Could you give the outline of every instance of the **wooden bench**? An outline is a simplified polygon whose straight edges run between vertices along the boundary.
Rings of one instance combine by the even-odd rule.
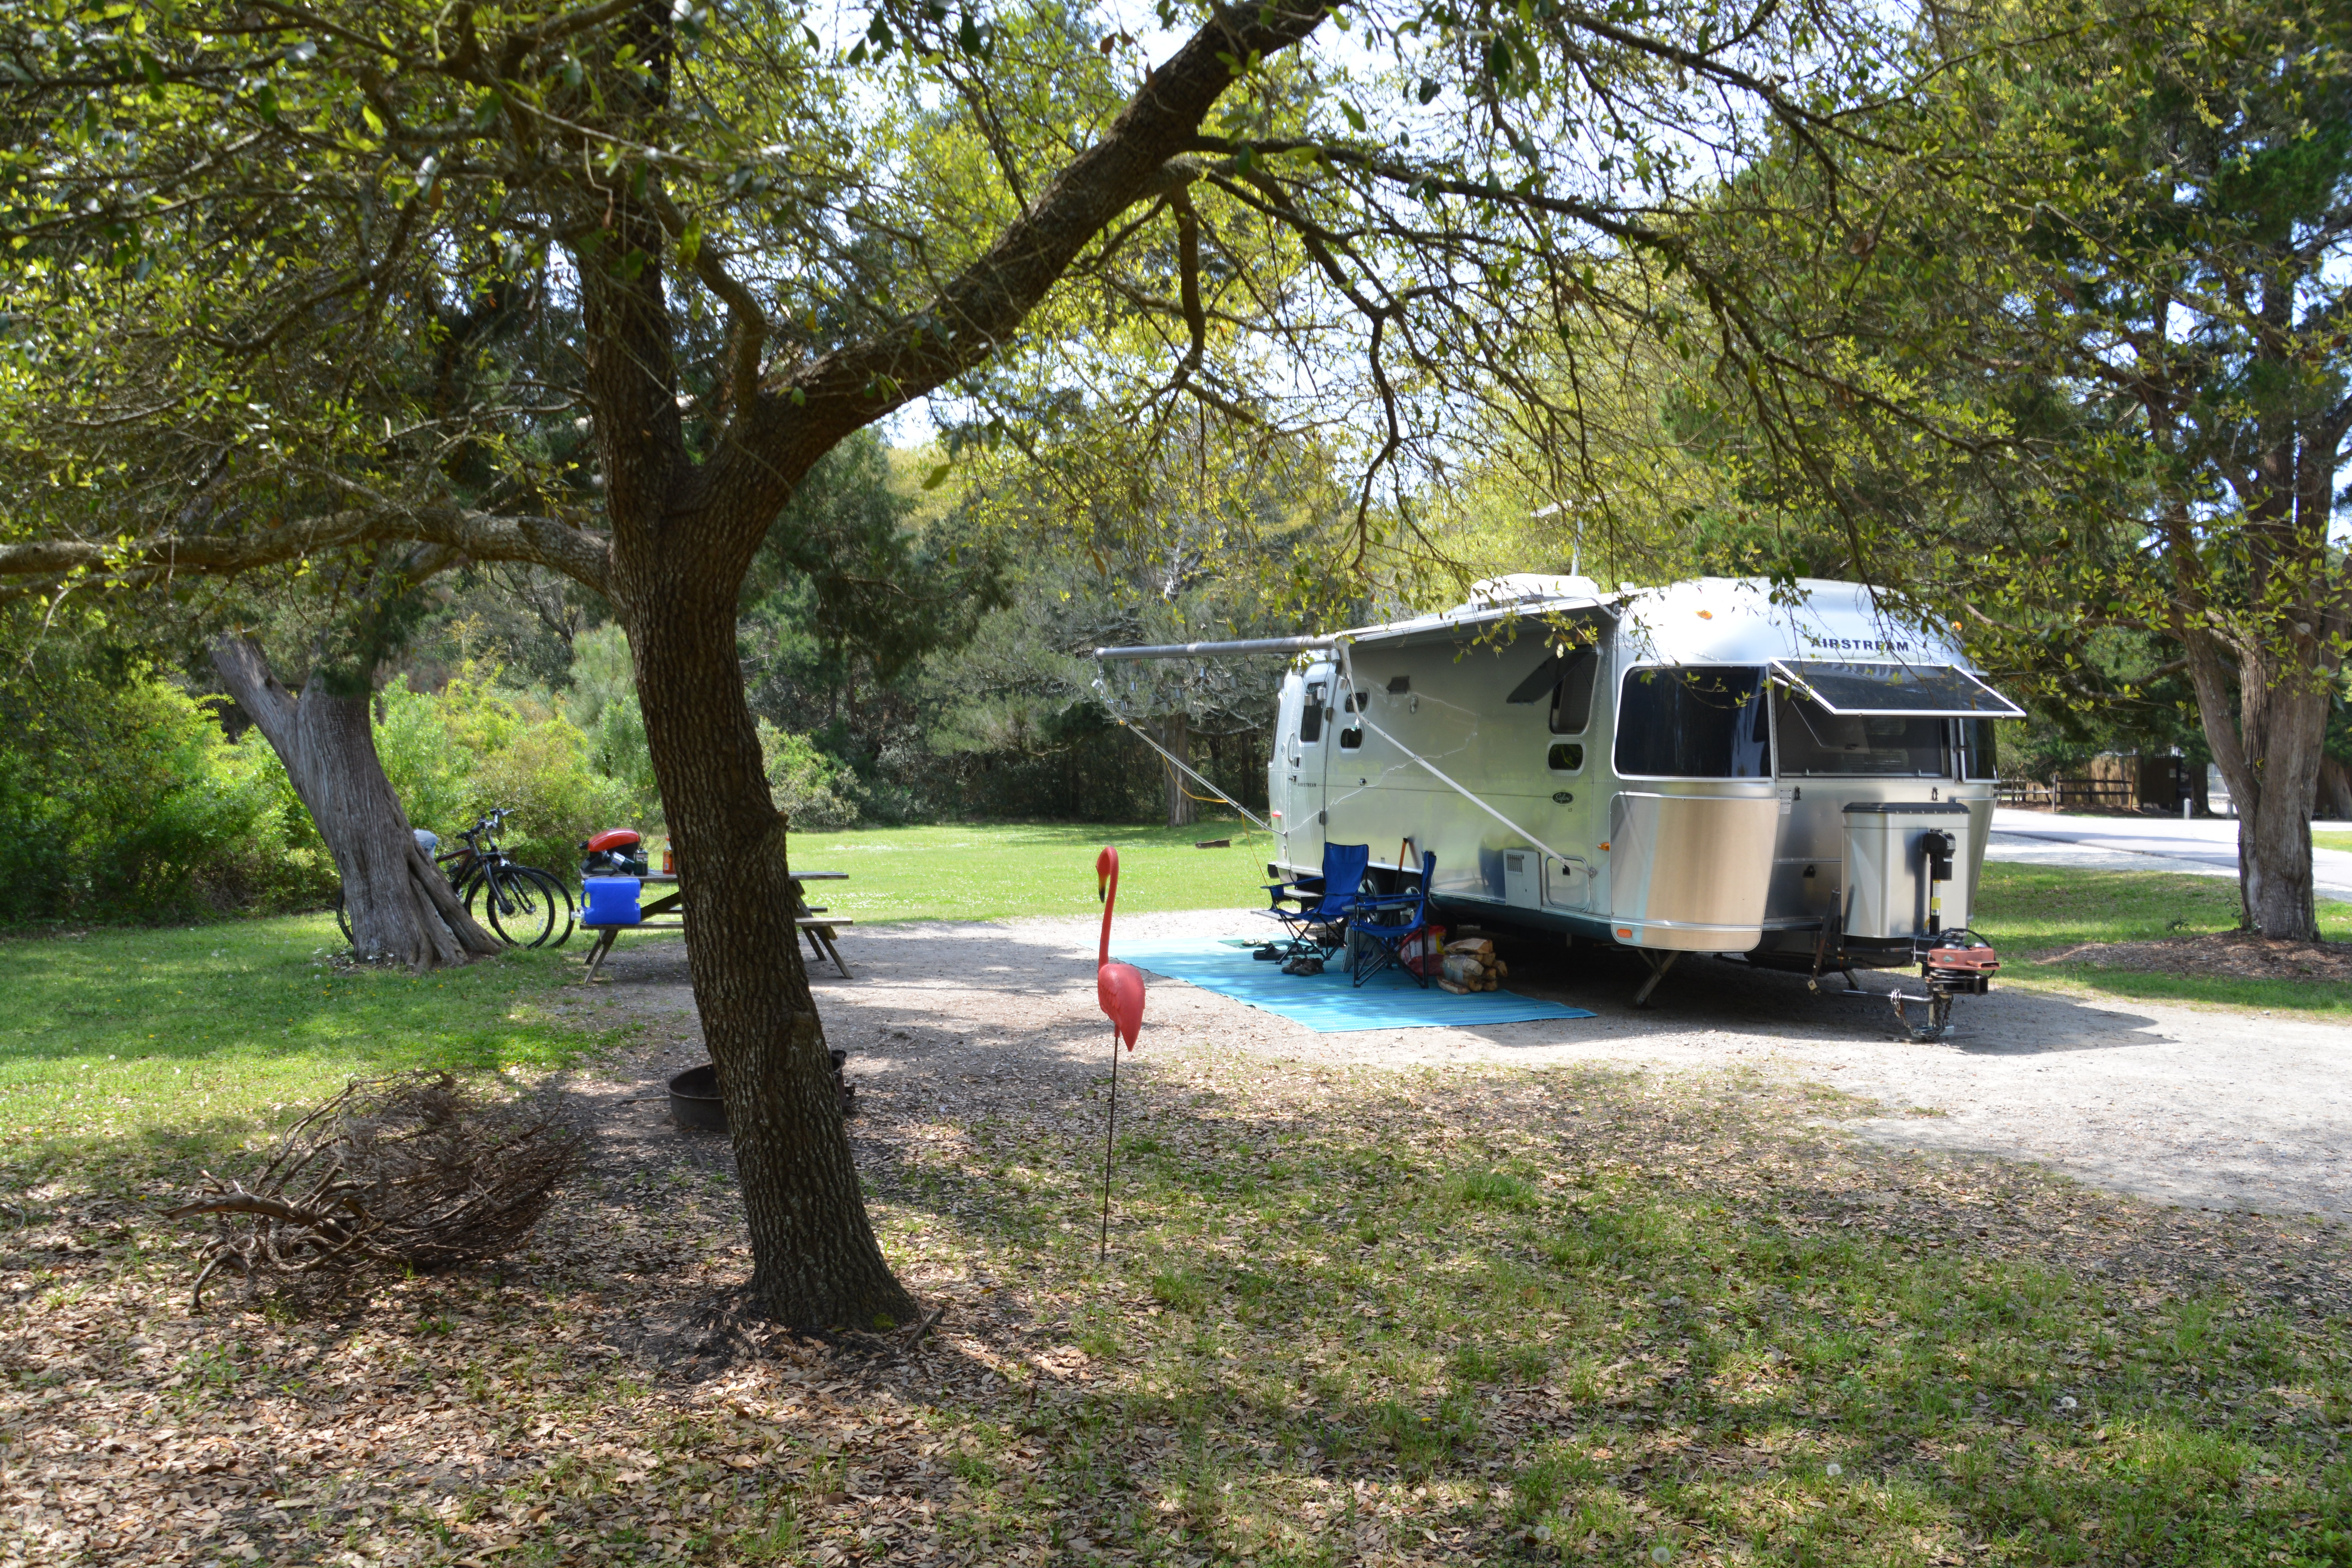
[[[597,934],[586,959],[586,972],[583,984],[593,983],[619,936],[624,931],[653,930],[683,930],[686,922],[681,919],[656,919],[618,925],[589,924],[582,921],[581,928]],[[855,919],[830,916],[820,910],[794,917],[795,929],[810,935],[813,947],[822,941],[822,952],[830,955],[845,978],[853,978],[831,940],[833,928],[855,926]]]

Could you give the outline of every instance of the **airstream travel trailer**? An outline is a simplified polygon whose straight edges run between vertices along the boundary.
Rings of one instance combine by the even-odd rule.
[[[1682,952],[1739,954],[1760,965],[1821,972],[1925,963],[1932,937],[1967,926],[1995,802],[1993,721],[2022,713],[1979,679],[1950,640],[1895,619],[1860,585],[1813,579],[1777,595],[1765,580],[1706,579],[1605,595],[1589,578],[1516,576],[1482,584],[1470,602],[1451,611],[1318,637],[1097,651],[1101,659],[1288,653],[1268,778],[1276,876],[1316,873],[1326,841],[1370,844],[1377,876],[1437,856],[1433,899],[1455,922],[1547,930],[1643,951],[1657,979]],[[1946,974],[1937,990],[1940,1022],[1950,992],[1984,989]]]

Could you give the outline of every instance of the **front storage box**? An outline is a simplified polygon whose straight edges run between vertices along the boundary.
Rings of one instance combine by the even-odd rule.
[[[1851,803],[1843,808],[1845,893],[1844,934],[1851,941],[1901,941],[1928,934],[1930,894],[1929,833],[1949,834],[1956,849],[1965,852],[1969,831],[1969,809],[1964,803]],[[1968,924],[1969,888],[1963,873],[1941,883],[1940,929],[1947,931]]]

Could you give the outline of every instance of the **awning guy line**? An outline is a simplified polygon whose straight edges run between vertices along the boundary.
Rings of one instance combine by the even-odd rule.
[[[1263,831],[1274,833],[1270,826],[1217,785],[1196,772],[1156,742],[1146,732],[1118,711],[1104,683],[1097,679],[1096,687],[1104,699],[1106,710],[1118,722],[1129,730],[1181,772],[1213,793],[1217,797],[1232,806]]]

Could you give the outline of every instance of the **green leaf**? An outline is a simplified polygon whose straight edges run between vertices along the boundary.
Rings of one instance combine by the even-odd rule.
[[[1342,100],[1339,107],[1352,130],[1360,134],[1367,131],[1367,120],[1361,110],[1350,102]]]
[[[949,476],[953,467],[952,460],[942,462],[928,473],[920,487],[927,491],[936,489]]]

